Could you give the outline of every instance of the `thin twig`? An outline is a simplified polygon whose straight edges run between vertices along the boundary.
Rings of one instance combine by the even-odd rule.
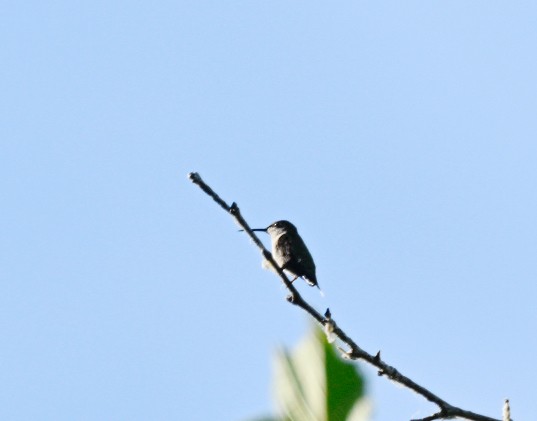
[[[287,300],[291,303],[301,308],[311,315],[314,319],[324,327],[329,324],[330,332],[349,347],[349,351],[341,350],[346,358],[357,360],[364,360],[377,368],[379,376],[384,376],[414,391],[439,407],[439,412],[424,418],[410,421],[431,421],[439,419],[463,418],[474,421],[500,421],[500,420],[471,412],[451,405],[419,384],[402,374],[395,368],[382,361],[380,351],[374,356],[361,349],[342,329],[337,326],[328,309],[324,317],[305,301],[283,271],[277,264],[270,253],[258,238],[241,215],[239,207],[234,201],[230,206],[215,193],[201,178],[198,173],[190,173],[188,176],[191,181],[196,184],[225,210],[230,213],[241,227],[249,236],[278,275],[289,292]]]

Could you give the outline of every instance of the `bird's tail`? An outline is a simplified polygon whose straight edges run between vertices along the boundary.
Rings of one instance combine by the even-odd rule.
[[[321,296],[323,297],[325,296],[324,292],[320,287],[318,283],[316,278],[314,278],[312,279],[304,276],[303,279],[306,281],[308,285],[312,286],[316,286],[319,290]]]

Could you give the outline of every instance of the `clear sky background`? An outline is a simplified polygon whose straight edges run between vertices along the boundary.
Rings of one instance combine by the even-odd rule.
[[[285,292],[274,275],[261,269],[259,253],[228,216],[185,177],[195,170],[227,201],[237,201],[250,225],[263,227],[278,219],[288,219],[297,225],[316,261],[324,298],[302,282],[298,288],[321,312],[329,305],[336,321],[369,353],[381,349],[384,360],[456,406],[499,418],[504,397],[511,398],[514,420],[534,420],[536,411],[537,299],[537,4],[533,1],[264,1],[3,1],[0,19],[0,191],[2,200],[0,226],[0,419],[4,420],[242,420],[272,412],[270,388],[272,354],[280,346],[294,346],[309,328],[308,317],[285,301]],[[405,420],[430,414],[435,408],[418,396],[379,377],[372,368],[362,365],[377,421]]]

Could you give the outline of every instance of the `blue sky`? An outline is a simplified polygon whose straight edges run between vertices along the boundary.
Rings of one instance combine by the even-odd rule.
[[[280,346],[294,346],[309,328],[308,318],[284,301],[285,293],[274,275],[261,269],[259,252],[237,230],[232,220],[185,178],[195,170],[227,201],[237,201],[251,226],[265,226],[280,218],[294,222],[314,256],[325,298],[303,284],[298,287],[320,311],[329,306],[337,323],[371,354],[381,349],[384,360],[454,405],[499,418],[504,397],[511,398],[513,419],[530,419],[535,413],[536,296],[537,210],[537,6],[532,1],[356,2],[112,2],[4,2],[0,20],[1,98],[0,189],[3,204],[0,222],[0,418],[7,420],[242,420],[271,411],[270,383],[272,354]],[[371,368],[363,365],[376,421],[425,416],[435,409],[421,398],[378,377]]]

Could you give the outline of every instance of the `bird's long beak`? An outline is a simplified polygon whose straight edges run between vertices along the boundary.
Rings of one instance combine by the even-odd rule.
[[[250,229],[253,231],[258,231],[267,232],[267,228],[262,228],[264,229],[258,228],[256,229]],[[241,229],[237,231],[242,232],[245,230]]]

